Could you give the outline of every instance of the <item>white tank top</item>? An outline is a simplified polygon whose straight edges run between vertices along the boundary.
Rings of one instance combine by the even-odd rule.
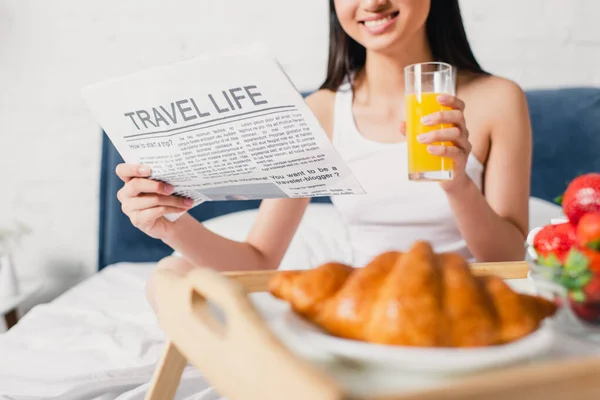
[[[408,180],[407,163],[407,150],[405,142],[387,144],[366,139],[358,130],[353,115],[353,93],[348,83],[344,83],[337,92],[335,98],[333,135],[332,140],[334,146],[353,172],[367,194],[332,196],[332,201],[346,224],[353,252],[353,266],[363,266],[380,253],[391,250],[405,251],[417,240],[425,240],[430,242],[436,252],[457,252],[469,259],[473,258],[459,230],[445,193],[436,182],[414,182]],[[481,191],[483,164],[471,153],[466,166],[466,172]]]

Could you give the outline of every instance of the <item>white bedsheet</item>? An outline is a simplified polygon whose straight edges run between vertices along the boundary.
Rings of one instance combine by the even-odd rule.
[[[144,292],[146,278],[153,268],[153,264],[119,264],[105,269],[69,291],[51,303],[35,307],[11,330],[0,336],[0,398],[20,400],[39,399],[84,400],[142,400],[158,359],[163,349],[164,337],[146,300]],[[181,383],[176,400],[211,400],[219,398],[202,379],[198,372],[188,366]]]
[[[145,282],[155,264],[141,264],[121,263],[109,267],[73,288],[51,303],[34,307],[15,327],[5,334],[0,334],[0,399],[123,400],[142,400],[158,359],[163,349],[164,337],[145,298]],[[280,266],[285,269],[314,267],[327,260],[347,261],[350,255],[344,225],[332,204],[314,204],[308,207],[301,224]],[[258,210],[248,210],[222,216],[203,223],[207,228],[230,239],[243,240],[250,229]],[[184,373],[176,400],[213,400],[218,397],[208,389],[207,385],[192,367]],[[265,316],[272,303],[262,294],[253,294],[252,299]]]

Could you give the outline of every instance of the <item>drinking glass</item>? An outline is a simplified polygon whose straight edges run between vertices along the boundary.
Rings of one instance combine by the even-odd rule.
[[[452,127],[452,124],[441,124],[430,126],[426,126],[421,123],[421,118],[427,115],[451,108],[438,104],[437,95],[444,94],[455,95],[455,70],[450,64],[438,62],[429,62],[410,65],[405,68],[406,118],[406,134],[408,158],[408,179],[414,181],[443,181],[452,179],[454,166],[451,158],[429,154],[427,150],[428,145],[417,142],[417,136],[428,132]],[[431,144],[436,145],[452,146],[452,142],[437,142]]]

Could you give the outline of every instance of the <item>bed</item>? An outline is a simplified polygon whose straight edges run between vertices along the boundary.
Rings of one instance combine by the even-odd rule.
[[[144,291],[146,279],[154,267],[154,262],[138,262],[124,261],[105,266],[96,274],[68,291],[50,303],[35,307],[12,329],[0,337],[0,399],[128,400],[142,399],[163,346],[164,337],[146,300]],[[290,269],[315,264],[333,257],[344,258],[349,250],[344,244],[344,227],[330,204],[315,203],[310,206],[280,268]],[[241,240],[249,229],[255,216],[255,208],[224,215],[205,222],[208,228],[231,238]],[[178,399],[186,399],[206,387],[198,373],[191,369],[184,374]],[[256,293],[258,303],[267,315],[270,305],[268,297]],[[329,226],[325,232],[322,226]]]
[[[169,248],[137,231],[121,212],[115,194],[121,184],[113,173],[115,165],[122,160],[104,135],[102,161],[98,272],[49,303],[36,306],[13,328],[0,336],[0,399],[61,399],[132,400],[143,399],[165,339],[144,297],[145,281],[157,261],[171,253]],[[534,131],[534,157],[532,174],[530,227],[540,226],[560,214],[560,210],[551,200],[564,190],[565,183],[580,173],[600,170],[600,160],[597,156],[600,145],[600,89],[581,88],[527,92]],[[344,226],[328,198],[313,199],[280,269],[300,268],[334,258],[342,260],[349,255]],[[233,239],[243,240],[255,217],[258,201],[209,202],[192,210],[192,214],[210,229]],[[220,398],[193,368],[186,368],[176,398],[188,400],[197,399],[207,400]],[[254,293],[251,297],[266,318],[272,310],[268,296]],[[527,286],[527,282],[511,282],[516,285]]]

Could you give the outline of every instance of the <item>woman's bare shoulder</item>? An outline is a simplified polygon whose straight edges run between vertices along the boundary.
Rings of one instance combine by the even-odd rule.
[[[510,79],[494,75],[480,75],[465,78],[465,91],[468,98],[467,107],[477,108],[478,113],[493,125],[505,123],[507,119],[521,119],[523,120],[528,118],[528,109],[526,96],[524,91],[517,83]]]
[[[483,99],[497,106],[508,106],[516,101],[522,105],[521,102],[525,100],[525,92],[517,83],[510,79],[494,75],[479,75],[479,76],[468,78],[467,85],[471,87],[471,91],[481,99]]]
[[[331,138],[333,129],[333,115],[335,99],[335,91],[325,89],[321,89],[307,96],[305,100],[307,104],[316,117],[328,136]]]

